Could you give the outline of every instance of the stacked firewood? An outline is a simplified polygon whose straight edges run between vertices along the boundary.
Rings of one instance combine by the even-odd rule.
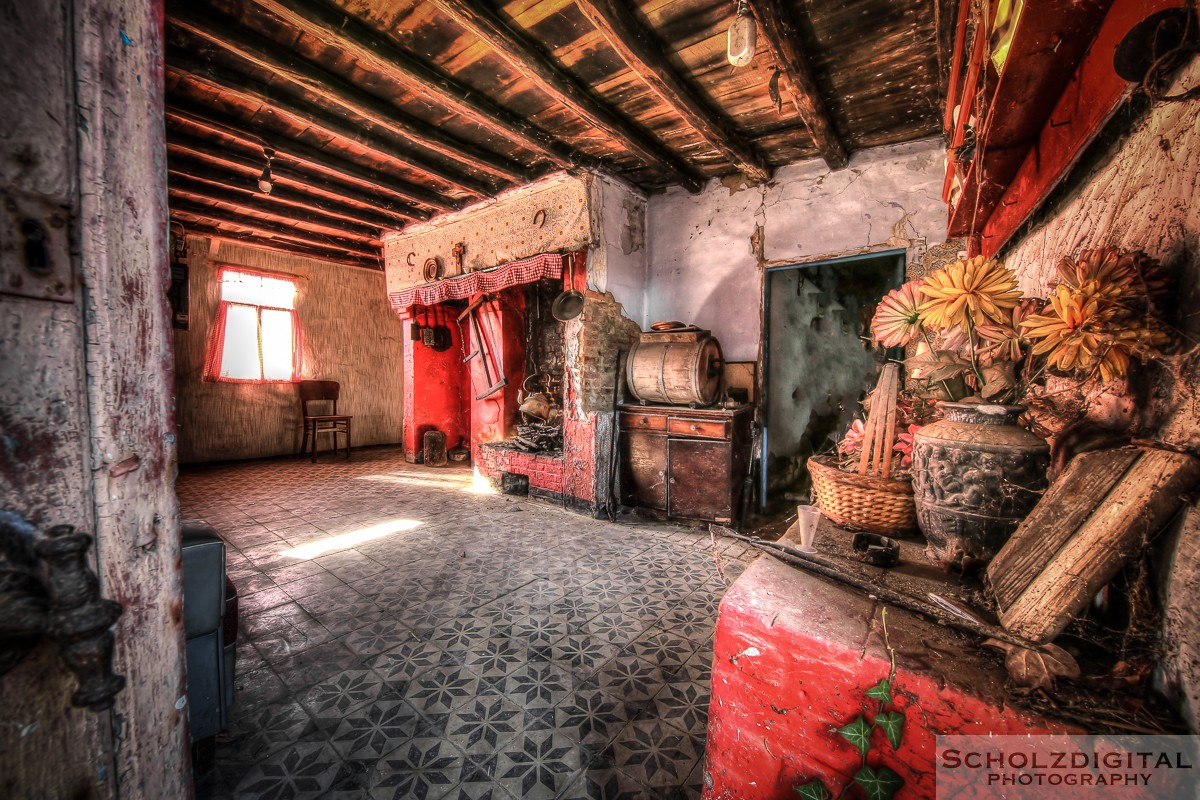
[[[517,448],[525,452],[552,451],[561,450],[563,445],[563,430],[561,424],[536,423],[520,424],[516,427],[517,433],[514,444]]]

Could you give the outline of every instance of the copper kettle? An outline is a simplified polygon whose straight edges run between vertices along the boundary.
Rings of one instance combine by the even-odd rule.
[[[544,377],[539,373],[527,377],[518,393],[519,412],[527,418],[531,418],[553,423],[560,415],[560,411],[556,406],[554,402],[546,393],[539,391],[532,391],[531,381],[536,381]]]

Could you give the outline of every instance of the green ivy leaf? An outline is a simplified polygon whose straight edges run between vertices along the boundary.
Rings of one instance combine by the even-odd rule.
[[[866,721],[864,717],[860,716],[842,728],[837,729],[837,732],[858,749],[864,755],[871,749],[870,738],[872,727]]]
[[[900,712],[895,710],[878,714],[875,719],[875,724],[885,732],[889,741],[894,749],[899,749],[901,743],[902,733],[902,728],[905,720],[904,715]]]
[[[820,779],[815,779],[807,783],[794,787],[794,791],[805,800],[830,800],[832,795]]]
[[[868,800],[890,800],[894,795],[904,784],[903,779],[896,773],[887,767],[883,766],[876,768],[865,766],[855,774],[854,780],[864,791]]]
[[[887,677],[865,692],[866,696],[875,699],[885,702],[891,702],[891,681]]]

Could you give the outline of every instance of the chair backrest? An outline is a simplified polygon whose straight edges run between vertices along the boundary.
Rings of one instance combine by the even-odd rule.
[[[340,392],[340,382],[331,380],[301,380],[299,386],[302,416],[309,416],[308,403],[313,402],[332,402],[332,414],[337,415],[337,404]]]

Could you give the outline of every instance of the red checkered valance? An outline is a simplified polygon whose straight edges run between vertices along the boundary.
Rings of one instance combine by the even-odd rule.
[[[510,287],[533,282],[542,279],[559,279],[562,275],[563,256],[559,254],[542,254],[496,267],[472,272],[459,276],[440,280],[430,284],[413,287],[389,294],[389,304],[402,315],[412,305],[432,306],[450,299],[464,299],[480,293],[491,293]]]

